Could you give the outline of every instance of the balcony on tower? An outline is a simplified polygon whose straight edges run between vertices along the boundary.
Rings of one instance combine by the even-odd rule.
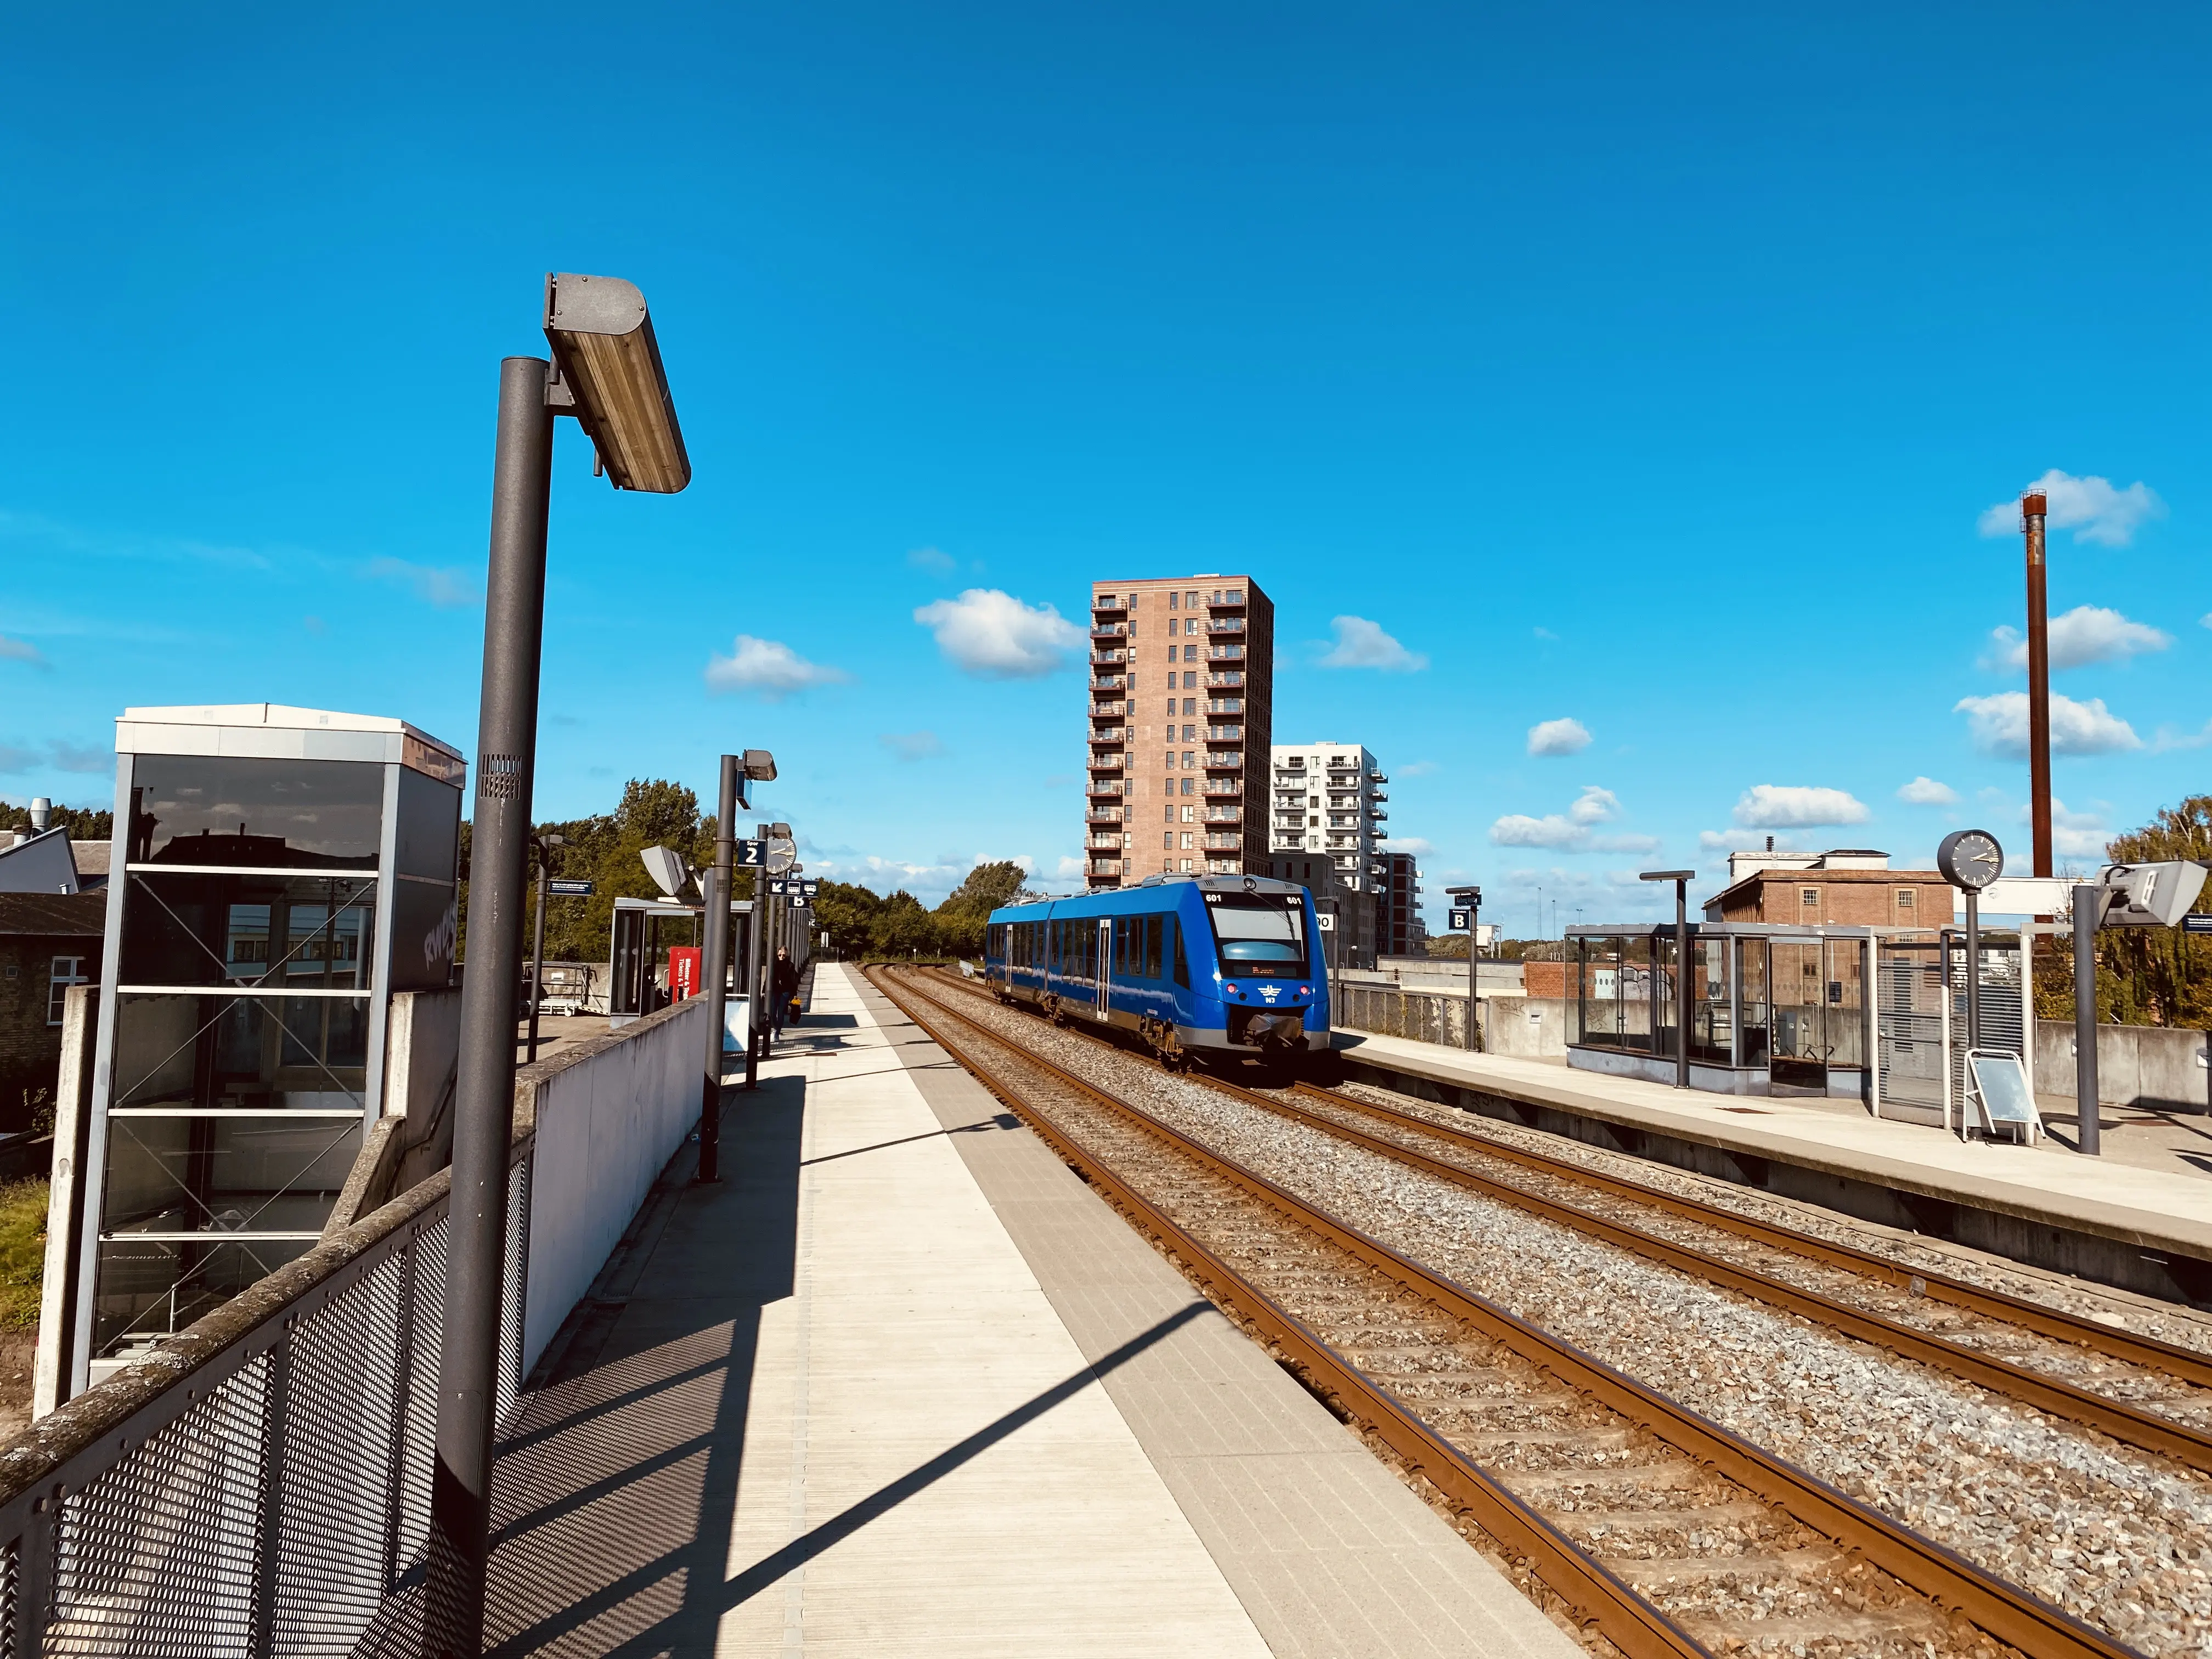
[[[1087,763],[1093,773],[1109,772],[1119,772],[1125,769],[1127,763],[1124,755],[1121,753],[1103,752],[1091,754]]]
[[[1101,674],[1094,672],[1089,685],[1093,691],[1120,691],[1126,689],[1126,677],[1116,674]]]
[[[1206,684],[1210,689],[1240,689],[1245,684],[1245,675],[1241,672],[1208,672],[1206,676]]]
[[[1208,726],[1203,733],[1206,740],[1212,742],[1241,743],[1244,735],[1244,728],[1241,726]]]
[[[1224,611],[1242,611],[1247,604],[1247,592],[1241,587],[1213,591],[1209,593],[1207,601],[1209,611],[1216,614]]]
[[[1094,744],[1119,744],[1126,742],[1128,736],[1128,728],[1121,726],[1097,726],[1090,732],[1090,741]]]
[[[1244,755],[1238,750],[1211,750],[1206,751],[1204,765],[1210,771],[1242,771],[1245,763]]]
[[[1243,787],[1240,778],[1207,778],[1202,785],[1202,793],[1212,796],[1241,797]]]
[[[1243,615],[1211,616],[1206,623],[1204,631],[1210,635],[1243,635],[1247,630],[1247,622]]]

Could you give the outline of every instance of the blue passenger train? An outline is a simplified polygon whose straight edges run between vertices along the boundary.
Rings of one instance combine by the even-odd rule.
[[[986,935],[986,976],[1000,1000],[1032,1006],[1056,1019],[1078,1020],[1133,1035],[1173,1068],[1195,1055],[1261,1057],[1277,1061],[1329,1049],[1331,1026],[1328,976],[1316,915],[1309,890],[1295,884],[1261,877],[1158,874],[1126,888],[994,910]]]

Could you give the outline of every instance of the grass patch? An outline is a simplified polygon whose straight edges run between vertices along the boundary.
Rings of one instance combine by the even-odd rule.
[[[0,1186],[0,1329],[27,1329],[36,1327],[40,1316],[48,1206],[48,1182],[33,1178]]]

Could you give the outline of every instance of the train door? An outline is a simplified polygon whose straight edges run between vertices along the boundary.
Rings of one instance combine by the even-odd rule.
[[[1109,994],[1112,980],[1113,921],[1102,916],[1098,921],[1097,939],[1096,1015],[1102,1021],[1109,1018]]]

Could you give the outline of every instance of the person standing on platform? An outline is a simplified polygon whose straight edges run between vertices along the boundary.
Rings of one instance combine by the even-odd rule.
[[[779,946],[776,952],[771,982],[771,998],[772,1034],[780,1037],[793,1001],[798,992],[799,977],[797,965],[792,959],[787,948]]]

